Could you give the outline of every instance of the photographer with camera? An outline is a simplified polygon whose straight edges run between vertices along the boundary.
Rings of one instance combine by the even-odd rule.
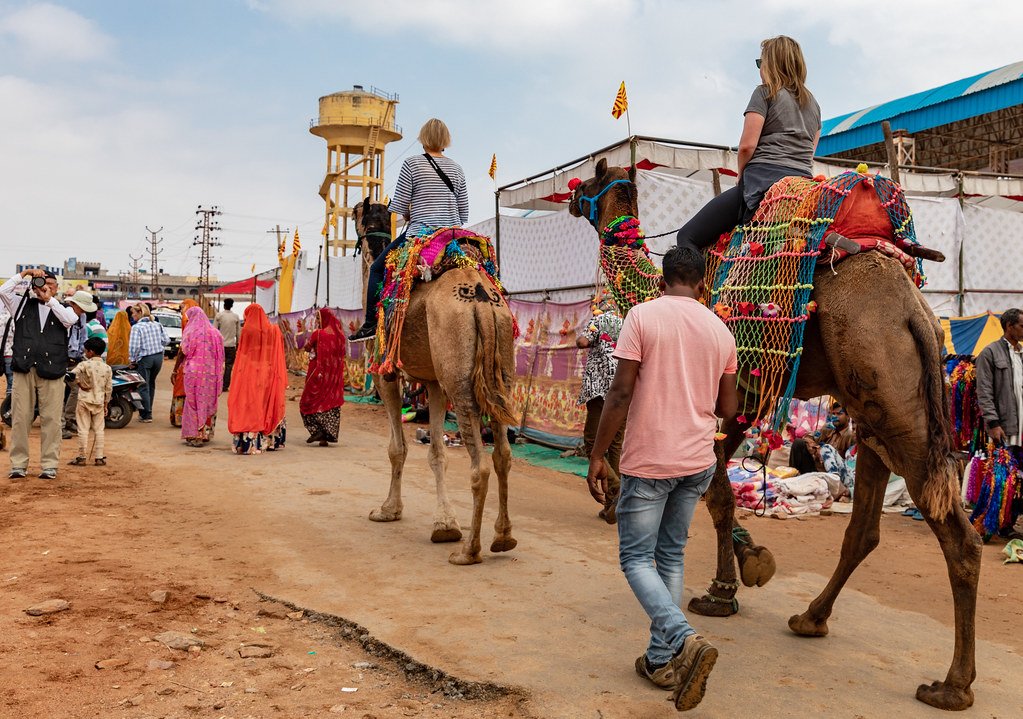
[[[10,479],[26,478],[29,456],[29,429],[33,421],[36,397],[41,426],[41,479],[56,479],[61,439],[61,418],[64,402],[64,378],[68,365],[68,331],[78,320],[80,310],[74,305],[65,308],[55,299],[58,289],[55,275],[38,269],[29,269],[12,277],[0,286],[0,299],[13,319],[3,330],[4,342],[8,333],[13,333],[12,367],[13,371],[11,466]]]

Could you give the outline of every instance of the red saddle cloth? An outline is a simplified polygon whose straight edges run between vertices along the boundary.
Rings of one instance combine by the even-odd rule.
[[[918,276],[916,260],[901,249],[898,245],[890,217],[882,206],[872,184],[865,181],[854,186],[849,194],[842,203],[829,231],[824,234],[825,240],[830,233],[835,232],[860,244],[861,252],[871,250],[880,252],[899,260],[914,279]],[[824,247],[819,260],[819,264],[835,264],[850,255],[846,250]]]

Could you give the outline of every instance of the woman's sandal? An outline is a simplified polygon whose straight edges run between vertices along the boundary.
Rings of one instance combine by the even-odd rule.
[[[107,463],[105,457],[99,457],[94,460],[94,464],[97,466],[105,466]]]
[[[88,463],[86,457],[82,456],[78,456],[73,460],[68,463],[71,466],[84,466]]]

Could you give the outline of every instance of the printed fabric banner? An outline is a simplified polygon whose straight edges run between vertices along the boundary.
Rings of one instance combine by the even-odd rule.
[[[578,404],[583,370],[587,351],[576,348],[575,341],[580,332],[584,331],[592,316],[589,301],[566,304],[559,303],[510,300],[509,305],[522,332],[515,345],[516,378],[512,391],[512,405],[526,437],[558,446],[571,447],[579,443],[585,418],[585,407]]]

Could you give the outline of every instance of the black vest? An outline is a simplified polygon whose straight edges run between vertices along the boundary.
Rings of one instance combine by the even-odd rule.
[[[48,315],[45,324],[40,328],[39,306],[41,302],[35,298],[29,298],[25,303],[21,313],[14,324],[12,368],[15,372],[28,373],[34,366],[40,378],[55,379],[63,378],[68,366],[68,331],[51,310]]]

